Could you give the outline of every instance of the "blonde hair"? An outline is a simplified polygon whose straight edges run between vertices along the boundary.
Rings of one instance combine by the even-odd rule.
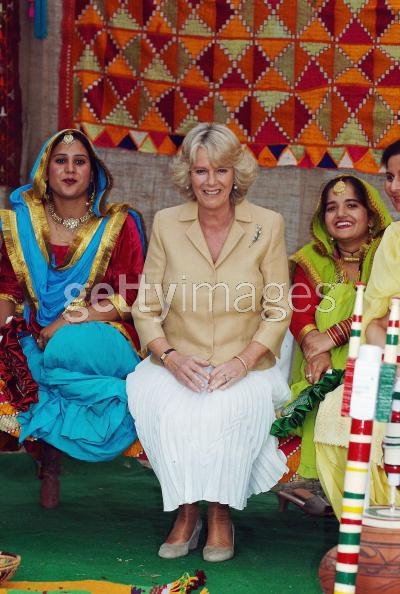
[[[185,136],[180,153],[176,156],[171,165],[171,179],[180,192],[188,199],[195,199],[190,180],[190,170],[195,160],[199,148],[204,148],[213,167],[233,167],[234,173],[234,184],[230,196],[231,200],[235,203],[241,202],[255,179],[257,172],[257,162],[247,148],[242,147],[236,135],[226,126],[218,123],[202,123],[197,125]]]

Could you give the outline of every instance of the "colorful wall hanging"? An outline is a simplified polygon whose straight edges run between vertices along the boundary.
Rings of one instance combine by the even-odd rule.
[[[352,167],[365,172],[377,172],[382,148],[400,136],[400,0],[167,0],[65,0],[64,9],[60,99],[60,126],[82,126],[97,146],[118,147],[151,153],[174,154],[188,129],[196,122],[213,120],[228,124],[251,149],[262,166],[297,165],[301,167]]]
[[[19,174],[21,153],[22,126],[21,115],[21,99],[19,81],[19,69],[18,64],[19,54],[18,50],[20,34],[18,9],[18,3],[12,0],[3,0],[0,4],[0,186],[14,187],[20,184]]]

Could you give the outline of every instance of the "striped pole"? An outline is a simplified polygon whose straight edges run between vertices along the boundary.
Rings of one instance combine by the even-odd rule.
[[[367,486],[373,426],[373,420],[379,380],[379,375],[382,353],[382,349],[372,345],[362,345],[359,350],[359,355],[355,362],[352,396],[350,406],[350,415],[352,419],[347,463],[345,473],[342,511],[340,523],[334,594],[354,594],[358,567],[362,522]]]
[[[400,300],[394,297],[391,301],[391,305],[387,330],[383,361],[380,372],[378,395],[376,408],[375,419],[380,422],[389,422],[391,417],[393,389],[395,381],[397,366],[397,353],[399,334]]]
[[[351,327],[351,332],[349,342],[348,358],[347,359],[344,379],[341,416],[349,416],[355,364],[361,343],[361,331],[363,308],[363,299],[365,287],[365,284],[361,283],[356,283],[356,295]]]
[[[384,457],[384,469],[387,475],[389,484],[391,489],[391,496],[390,500],[391,506],[391,512],[394,513],[395,509],[395,502],[396,488],[400,486],[400,378],[397,378],[393,394],[391,420],[387,423],[385,436],[383,441]]]

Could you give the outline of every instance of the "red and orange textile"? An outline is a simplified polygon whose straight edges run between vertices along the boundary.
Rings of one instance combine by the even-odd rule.
[[[19,3],[12,0],[2,0],[0,10],[0,141],[0,186],[14,187],[19,185],[19,173],[21,154],[22,130],[21,105],[21,98],[19,82],[18,50],[20,34],[19,25]]]
[[[60,77],[60,127],[75,126],[83,128],[97,146],[123,148],[161,154],[174,154],[191,125],[199,121],[216,121],[228,124],[251,149],[263,166],[294,165],[302,167],[352,167],[365,172],[378,172],[381,149],[400,136],[398,114],[400,107],[400,43],[399,0],[210,0],[112,0],[103,4],[92,0],[64,0],[63,42]]]

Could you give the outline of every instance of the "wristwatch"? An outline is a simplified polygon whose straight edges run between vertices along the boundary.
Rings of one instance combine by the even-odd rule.
[[[161,354],[160,359],[163,364],[164,364],[166,357],[172,352],[177,350],[174,348],[169,348]]]

